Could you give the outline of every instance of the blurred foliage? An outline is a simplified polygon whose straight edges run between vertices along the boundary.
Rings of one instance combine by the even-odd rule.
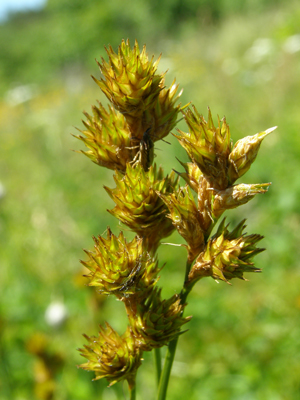
[[[128,38],[133,42],[137,36],[140,44],[146,43],[157,51],[161,51],[160,41],[179,39],[185,36],[195,35],[202,28],[210,26],[214,29],[222,23],[226,18],[238,15],[259,15],[262,11],[270,9],[276,10],[280,4],[285,4],[283,0],[250,0],[238,2],[231,0],[149,0],[131,2],[124,7],[124,2],[120,0],[103,0],[99,1],[91,0],[48,0],[44,10],[33,12],[12,14],[8,23],[0,25],[0,52],[1,56],[0,67],[0,93],[8,87],[8,83],[25,84],[34,82],[45,83],[56,76],[59,71],[63,80],[70,67],[78,69],[91,66],[94,59],[104,55],[103,44],[111,44],[115,49],[120,42],[121,38]]]
[[[112,173],[89,162],[85,157],[69,150],[81,147],[69,133],[75,133],[74,125],[80,126],[81,110],[89,111],[96,98],[107,104],[88,74],[100,76],[93,58],[104,55],[103,46],[111,43],[115,48],[123,37],[137,38],[140,44],[147,43],[148,53],[163,52],[159,70],[169,69],[166,83],[171,83],[174,76],[184,89],[182,103],[192,100],[205,117],[208,104],[214,117],[226,115],[234,141],[275,125],[280,127],[264,141],[257,160],[245,177],[248,183],[273,182],[269,192],[227,215],[232,224],[247,216],[247,232],[265,234],[263,244],[268,251],[257,257],[257,266],[263,269],[263,274],[249,277],[250,282],[233,282],[233,287],[207,279],[199,282],[190,296],[187,314],[193,316],[188,332],[181,337],[169,392],[169,399],[213,400],[295,400],[300,398],[300,327],[300,228],[300,180],[298,170],[300,166],[300,76],[300,7],[298,2],[260,1],[143,1],[127,7],[119,0],[95,2],[51,0],[42,12],[16,15],[0,28],[0,71],[2,98],[0,105],[1,154],[0,159],[0,289],[0,400],[43,399],[94,399],[113,400],[123,398],[122,384],[106,389],[106,382],[91,382],[92,375],[75,367],[83,361],[75,349],[83,345],[82,332],[97,333],[97,325],[109,319],[113,327],[121,333],[126,325],[122,305],[113,299],[98,297],[85,286],[79,261],[84,255],[82,249],[93,247],[92,235],[103,234],[108,224],[116,235],[119,229],[117,223],[105,210],[114,206],[101,186],[114,187]],[[168,262],[160,275],[165,296],[175,293],[183,279],[185,254],[184,249],[162,246],[160,262]],[[171,136],[171,146],[160,142],[155,150],[158,164],[163,163],[166,170],[182,170],[175,157],[187,162],[185,153]],[[154,381],[152,358],[147,354],[138,376],[138,398],[152,398]],[[67,319],[57,323],[46,317],[54,302],[60,302],[67,311]],[[31,344],[44,336],[40,350]],[[180,238],[175,234],[167,242],[179,243]]]

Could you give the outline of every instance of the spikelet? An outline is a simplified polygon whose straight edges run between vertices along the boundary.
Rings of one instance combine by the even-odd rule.
[[[229,232],[223,219],[215,235],[209,240],[205,249],[197,258],[189,274],[188,280],[188,284],[194,284],[197,280],[207,276],[211,276],[216,280],[221,280],[227,282],[233,278],[245,279],[243,275],[246,272],[260,272],[261,270],[255,267],[250,260],[257,254],[265,250],[256,247],[256,243],[264,237],[256,234],[246,236],[243,232],[245,226],[244,224],[245,220],[241,221],[233,231]]]
[[[89,360],[85,363],[78,366],[82,369],[95,372],[95,380],[106,378],[110,386],[121,380],[127,380],[130,387],[134,387],[135,383],[135,378],[137,369],[141,365],[142,355],[141,349],[135,345],[135,340],[129,327],[123,336],[119,336],[115,330],[106,322],[106,327],[100,327],[99,337],[83,335],[88,340],[88,345],[84,345],[84,348],[79,350],[82,356]]]
[[[131,307],[127,307],[127,311],[130,323],[134,334],[142,350],[149,351],[154,348],[158,348],[168,344],[172,340],[176,339],[180,334],[186,332],[181,330],[181,326],[189,321],[192,317],[182,317],[183,312],[185,305],[181,304],[179,296],[175,295],[166,300],[161,300],[161,288],[154,287],[145,299],[137,304],[135,311],[133,313]]]
[[[157,171],[155,166],[150,168],[146,173],[139,163],[134,167],[127,163],[126,173],[123,177],[119,172],[114,177],[116,184],[116,189],[105,188],[107,192],[116,204],[115,208],[108,211],[132,230],[138,234],[138,236],[144,238],[144,244],[150,253],[156,249],[160,240],[170,235],[174,229],[171,221],[166,217],[167,209],[164,203],[158,195],[157,192],[164,194],[173,192],[176,188],[178,180],[173,172],[169,176],[163,177],[163,171],[161,168]]]
[[[226,210],[235,208],[241,205],[245,204],[255,197],[256,194],[261,194],[266,193],[271,183],[265,183],[263,184],[240,184],[231,186],[224,190],[220,191],[212,191],[213,197],[212,195],[211,208],[212,208],[211,212],[214,219],[218,219],[222,214]]]
[[[142,296],[144,291],[153,286],[157,280],[157,275],[159,271],[156,260],[148,254],[143,245],[143,239],[135,237],[132,241],[127,242],[122,232],[117,237],[111,233],[110,227],[107,230],[107,240],[100,236],[94,239],[95,244],[94,251],[85,251],[89,258],[87,261],[80,261],[84,266],[90,270],[90,274],[87,277],[89,281],[88,285],[96,287],[99,292],[107,295],[114,294],[120,299],[135,294]]]
[[[236,181],[236,180],[247,172],[255,160],[259,150],[262,140],[269,134],[274,131],[278,127],[273,127],[268,129],[253,136],[247,136],[236,142],[229,156],[228,175],[230,185]]]
[[[199,168],[213,187],[224,189],[228,186],[227,171],[228,156],[231,150],[231,144],[229,127],[224,117],[222,120],[218,119],[218,126],[214,125],[210,109],[208,111],[208,120],[206,121],[203,116],[199,114],[194,106],[192,110],[183,111],[184,117],[189,128],[189,133],[178,130],[179,134],[174,134],[187,152],[190,158]]]
[[[131,144],[130,138],[131,134],[127,123],[123,115],[118,112],[112,107],[110,107],[108,113],[101,103],[99,103],[98,107],[94,106],[92,108],[93,115],[92,116],[87,113],[84,113],[88,121],[82,121],[86,129],[84,130],[78,130],[85,136],[74,136],[81,140],[88,147],[89,151],[80,151],[95,163],[101,166],[111,169],[125,172],[127,162],[129,162],[133,159],[134,154],[130,148]]]
[[[108,64],[102,57],[102,63],[97,63],[103,76],[100,80],[93,78],[103,92],[116,109],[124,115],[136,136],[141,137],[142,132],[138,135],[139,125],[136,125],[136,121],[141,118],[145,111],[153,107],[162,89],[161,84],[164,75],[157,74],[157,68],[160,58],[154,62],[153,57],[149,61],[145,45],[140,53],[140,49],[136,40],[132,50],[128,39],[125,43],[124,39],[118,49],[118,54],[115,53],[111,46],[106,50],[109,58]]]

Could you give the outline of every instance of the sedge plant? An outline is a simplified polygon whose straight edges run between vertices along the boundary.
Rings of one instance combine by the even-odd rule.
[[[102,77],[94,79],[111,104],[106,108],[100,103],[92,107],[92,114],[85,113],[84,127],[78,137],[88,148],[82,152],[96,164],[114,171],[115,188],[103,187],[116,205],[110,213],[135,234],[134,240],[127,241],[122,231],[116,235],[108,228],[106,237],[99,236],[94,239],[94,250],[86,250],[86,258],[82,263],[89,271],[87,282],[103,295],[113,295],[124,304],[128,319],[128,326],[125,332],[117,333],[108,322],[101,328],[97,337],[85,335],[87,342],[80,351],[87,361],[79,367],[94,372],[96,380],[105,378],[110,386],[125,379],[128,383],[131,400],[136,399],[136,374],[142,362],[144,352],[153,351],[154,355],[158,385],[157,400],[165,400],[173,361],[179,336],[185,332],[191,317],[183,315],[188,295],[198,281],[206,277],[229,283],[234,278],[244,279],[245,272],[261,272],[253,263],[253,257],[264,250],[256,246],[263,237],[257,234],[245,235],[245,219],[231,230],[222,215],[226,210],[235,208],[248,202],[257,194],[265,193],[271,183],[253,184],[236,183],[248,170],[256,157],[262,141],[275,127],[241,139],[233,144],[225,117],[214,122],[210,109],[206,120],[193,105],[182,106],[178,102],[182,92],[174,80],[170,88],[165,87],[165,73],[159,74],[157,68],[159,60],[149,59],[145,47],[140,51],[137,41],[132,48],[129,42],[123,40],[116,54],[111,47],[106,49],[109,61],[98,62]],[[175,230],[184,238],[187,255],[181,292],[168,299],[162,298],[158,275],[161,271],[157,257],[157,251],[163,240]],[[171,171],[168,175],[154,164],[154,144],[171,133],[180,117],[184,118],[188,131],[178,130],[173,134],[186,151],[190,161],[186,163],[181,162],[182,172]],[[159,350],[164,346],[168,346],[163,367]]]

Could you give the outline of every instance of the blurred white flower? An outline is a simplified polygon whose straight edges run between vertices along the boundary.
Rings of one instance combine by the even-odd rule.
[[[253,43],[252,47],[248,49],[245,55],[246,60],[250,63],[255,64],[260,62],[272,53],[274,49],[274,45],[271,39],[267,38],[259,38]]]
[[[17,105],[25,102],[31,99],[37,95],[37,89],[36,85],[30,84],[32,85],[23,85],[17,86],[7,91],[5,95],[5,99],[8,104],[12,106],[16,106]]]
[[[1,199],[5,196],[6,192],[4,185],[0,182],[0,199]]]
[[[68,315],[67,309],[65,305],[61,302],[60,301],[56,301],[51,303],[50,304],[47,308],[45,314],[45,319],[48,325],[56,327],[62,325],[66,319]]]
[[[294,34],[296,35],[289,36],[286,40],[283,45],[283,49],[287,52],[292,54],[297,52],[300,51],[300,34]]]

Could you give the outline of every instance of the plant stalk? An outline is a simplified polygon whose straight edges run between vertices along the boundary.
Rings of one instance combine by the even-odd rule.
[[[130,396],[130,400],[136,400],[136,387],[135,383],[134,385],[130,385],[129,383],[129,390]]]
[[[157,400],[165,400],[166,398],[167,391],[169,380],[174,359],[178,341],[178,337],[169,343],[166,355],[164,366],[161,377],[159,385],[158,394]],[[184,304],[189,293],[191,289],[184,286],[180,294],[181,303]],[[188,261],[187,262],[186,266],[185,279],[184,283],[186,282],[192,263]]]
[[[156,374],[157,386],[159,386],[159,385],[161,374],[162,367],[161,366],[161,353],[160,348],[155,348],[153,353],[154,355],[154,359],[156,370]]]
[[[171,371],[175,355],[178,339],[177,337],[176,339],[170,342],[166,353],[166,357],[163,370],[162,373],[158,391],[158,395],[157,400],[165,400],[166,398],[167,390]]]

